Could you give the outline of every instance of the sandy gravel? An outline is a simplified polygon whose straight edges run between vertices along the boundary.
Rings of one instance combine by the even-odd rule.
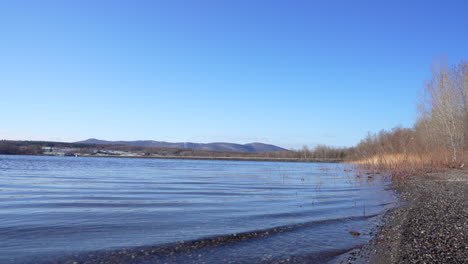
[[[428,174],[424,176],[415,176],[405,180],[394,180],[395,191],[401,196],[401,206],[388,212],[384,218],[384,224],[378,228],[376,237],[361,251],[342,263],[383,263],[387,264],[398,263],[468,263],[468,171],[456,170],[448,170],[443,172]]]

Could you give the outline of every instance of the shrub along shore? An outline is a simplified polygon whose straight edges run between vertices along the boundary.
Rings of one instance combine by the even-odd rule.
[[[463,62],[453,66],[439,65],[433,66],[432,78],[426,85],[418,105],[418,118],[413,128],[396,128],[390,131],[383,131],[374,134],[370,134],[355,147],[350,158],[368,169],[386,171],[397,177],[420,174],[440,168],[464,168],[466,154],[468,150],[468,62]]]

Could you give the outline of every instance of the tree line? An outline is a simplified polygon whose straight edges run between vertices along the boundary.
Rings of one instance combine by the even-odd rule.
[[[359,143],[353,150],[350,158],[357,160],[365,160],[371,158],[381,165],[385,165],[393,159],[394,165],[400,165],[406,163],[413,166],[417,164],[424,167],[434,166],[463,167],[468,146],[468,62],[464,61],[458,64],[450,66],[443,64],[433,66],[432,75],[422,91],[418,107],[418,116],[417,120],[412,128],[395,128],[389,131],[384,130],[377,133],[370,134]]]
[[[30,144],[26,144],[19,142],[15,142],[3,140],[1,140],[0,143],[0,154],[7,155],[39,155],[43,154],[43,151],[41,146],[40,145]]]

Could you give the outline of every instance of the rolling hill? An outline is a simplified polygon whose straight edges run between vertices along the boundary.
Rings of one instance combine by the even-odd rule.
[[[91,138],[83,141],[76,142],[74,143],[93,144],[118,145],[140,146],[143,147],[170,148],[180,148],[201,150],[216,151],[223,151],[246,152],[265,152],[286,151],[286,149],[273,145],[261,143],[257,143],[241,144],[220,142],[208,143],[199,143],[185,142],[173,143],[169,142],[148,140],[126,141],[110,141]]]

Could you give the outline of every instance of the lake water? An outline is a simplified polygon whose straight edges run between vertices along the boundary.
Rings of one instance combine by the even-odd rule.
[[[394,205],[395,198],[393,192],[387,189],[389,182],[382,176],[357,175],[344,164],[232,161],[186,160],[17,156],[0,156],[0,263],[34,263],[65,262],[76,259],[92,263],[100,261],[146,263],[269,263],[286,261],[300,263],[323,263],[334,260],[337,256],[367,242],[370,237],[369,232],[379,219],[378,215]],[[350,231],[360,232],[359,236],[350,235]]]

